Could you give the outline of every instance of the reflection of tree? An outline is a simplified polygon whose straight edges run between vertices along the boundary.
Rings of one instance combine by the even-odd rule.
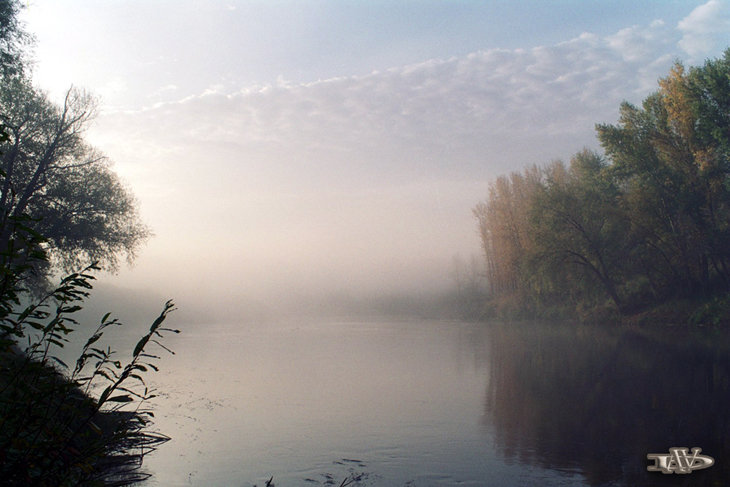
[[[506,460],[583,474],[590,485],[724,485],[724,479],[730,478],[730,469],[724,460],[730,456],[730,347],[727,339],[665,328],[637,331],[558,327],[495,327],[491,336],[491,369],[486,401],[487,420],[494,427],[498,449]],[[672,446],[701,447],[704,453],[717,459],[714,467],[688,475],[666,475],[646,472],[646,453],[665,453]]]

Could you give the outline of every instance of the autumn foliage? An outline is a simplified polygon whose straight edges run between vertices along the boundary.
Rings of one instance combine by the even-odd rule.
[[[558,161],[542,167],[535,166],[498,178],[490,185],[488,197],[473,210],[478,221],[492,299],[511,302],[513,312],[538,314],[553,310],[586,315],[597,309],[625,315],[668,300],[696,296],[724,296],[730,283],[730,49],[723,57],[686,70],[679,62],[659,84],[659,90],[645,99],[641,107],[623,103],[618,124],[600,124],[595,127],[605,155],[583,149],[566,164]]]

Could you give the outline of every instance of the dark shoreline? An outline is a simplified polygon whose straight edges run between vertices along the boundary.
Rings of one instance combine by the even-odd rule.
[[[706,297],[682,297],[657,303],[636,306],[634,311],[623,315],[613,306],[609,305],[580,310],[570,309],[566,306],[545,307],[537,310],[518,305],[515,298],[486,299],[480,312],[470,318],[479,321],[560,322],[573,322],[577,324],[645,326],[657,325],[668,326],[730,326],[730,294],[719,294]]]
[[[98,410],[98,401],[75,384],[56,366],[30,359],[21,351],[14,347],[0,356],[0,408],[4,422],[9,422],[0,432],[0,461],[4,485],[24,485],[51,486],[62,480],[62,485],[88,485],[121,486],[134,484],[148,479],[151,475],[143,470],[143,458],[171,438],[148,429],[150,421],[141,411],[117,409]],[[49,478],[44,474],[48,468],[55,473],[54,478]]]

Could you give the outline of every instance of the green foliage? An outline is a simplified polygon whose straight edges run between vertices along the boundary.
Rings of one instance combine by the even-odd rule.
[[[607,294],[619,310],[623,308],[623,301],[617,288],[623,265],[622,259],[623,241],[627,225],[622,215],[614,210],[618,193],[617,185],[607,173],[605,161],[595,153],[584,151],[575,155],[567,169],[558,163],[551,166],[547,172],[545,183],[540,187],[531,210],[531,225],[533,237],[535,242],[531,268],[537,274],[541,275],[549,290],[559,289],[567,284],[573,287],[574,296],[583,302],[600,300]],[[548,298],[553,299],[554,292],[548,292]],[[543,289],[535,287],[534,292],[540,293]]]
[[[489,198],[475,208],[494,298],[511,295],[526,307],[536,306],[539,313],[555,306],[556,301],[569,304],[577,315],[612,314],[605,306],[608,299],[615,310],[624,315],[670,299],[724,293],[730,286],[730,49],[724,57],[687,70],[678,62],[666,78],[659,81],[659,90],[645,99],[640,107],[622,103],[618,125],[601,124],[595,127],[607,158],[586,150],[575,155],[568,166],[560,162],[498,178],[490,188]]]
[[[692,314],[689,319],[690,323],[701,325],[718,325],[730,323],[730,293],[724,295],[716,296],[699,306]]]
[[[680,63],[676,64],[667,78],[660,80],[660,90],[645,100],[641,109],[624,104],[618,126],[602,125],[597,126],[599,139],[611,158],[625,188],[622,203],[632,222],[632,235],[637,239],[635,253],[642,262],[646,276],[660,292],[670,293],[672,289],[682,288],[694,291],[707,291],[719,282],[726,286],[730,280],[730,164],[728,148],[730,81],[729,50],[724,59],[707,62],[704,67],[692,68],[688,74]]]

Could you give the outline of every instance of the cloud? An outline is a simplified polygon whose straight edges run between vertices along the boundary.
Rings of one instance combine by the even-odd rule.
[[[311,292],[355,287],[371,291],[448,282],[448,265],[454,253],[479,253],[471,208],[484,197],[489,180],[504,172],[568,157],[585,146],[597,147],[593,124],[616,121],[622,100],[638,103],[656,86],[656,80],[668,72],[681,33],[658,20],[647,26],[631,26],[605,38],[589,33],[555,45],[521,49],[490,49],[448,59],[435,59],[360,76],[335,78],[301,85],[284,81],[230,92],[216,85],[198,95],[133,112],[106,112],[100,119],[92,140],[118,162],[118,168],[136,190],[158,238],[150,244],[150,268],[182,260],[192,263],[186,268],[152,273],[177,276],[176,283],[215,270],[216,278],[242,291],[287,289]],[[714,5],[712,1],[683,20],[682,34],[710,31],[700,21]],[[695,53],[703,54],[701,44],[694,44]]]
[[[276,172],[277,181],[307,179],[317,183],[340,175],[354,185],[436,178],[473,179],[530,163],[568,156],[593,140],[593,123],[615,120],[618,104],[625,98],[637,102],[669,67],[667,27],[657,22],[646,28],[632,27],[603,39],[589,33],[557,45],[518,50],[486,50],[457,58],[433,60],[358,77],[337,78],[308,84],[283,83],[226,93],[217,85],[200,95],[135,113],[111,115],[105,120],[127,118],[116,127],[140,129],[134,137],[165,147],[184,147],[187,152],[209,151],[225,152],[224,159],[236,158],[244,165]]]
[[[177,90],[178,86],[174,84],[168,84],[166,85],[161,87],[154,92],[155,95],[168,92],[173,92]]]
[[[705,4],[697,7],[685,18],[679,22],[677,27],[684,34],[679,42],[679,46],[692,57],[694,61],[700,61],[710,51],[716,48],[726,47],[730,41],[730,7],[725,0],[711,0]]]
[[[607,37],[606,40],[610,48],[615,51],[621,53],[624,60],[630,63],[635,62],[642,62],[648,59],[655,59],[662,51],[666,52],[667,47],[669,47],[673,41],[670,28],[662,20],[656,20],[646,27],[636,25],[622,29],[615,34]]]

